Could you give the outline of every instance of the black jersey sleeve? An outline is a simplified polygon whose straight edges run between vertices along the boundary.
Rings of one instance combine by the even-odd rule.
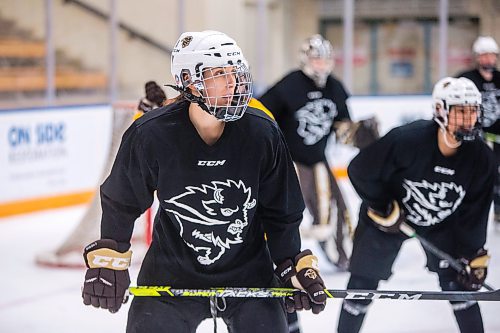
[[[476,160],[478,164],[486,167],[476,171],[476,176],[472,186],[467,192],[462,202],[456,212],[458,221],[454,225],[454,233],[458,241],[458,250],[461,256],[468,258],[473,257],[479,249],[483,247],[486,241],[487,227],[491,203],[493,199],[493,194],[494,180],[496,176],[495,168],[496,164],[489,150],[483,152],[491,157],[488,159]]]
[[[362,200],[369,206],[379,210],[384,211],[394,197],[390,191],[388,186],[391,176],[398,167],[397,145],[396,145],[399,134],[399,129],[393,129],[386,135],[371,145],[360,151],[358,155],[353,158],[348,167],[348,176],[354,188]]]
[[[279,138],[274,146],[273,156],[269,170],[263,175],[260,183],[259,196],[259,214],[263,220],[264,230],[266,234],[268,247],[272,258],[275,263],[279,264],[288,258],[293,258],[300,252],[301,244],[299,232],[299,228],[302,218],[302,213],[305,208],[298,180],[291,157],[289,153],[282,134],[275,126]]]
[[[335,121],[351,120],[351,118],[348,107],[347,102],[348,97],[349,99],[349,95],[341,82],[335,79],[335,84],[334,86],[336,91],[335,94],[336,97],[335,100],[337,107],[337,116],[335,117]]]
[[[276,84],[267,90],[259,99],[259,100],[265,107],[271,111],[275,119],[279,119],[286,111],[286,104],[280,91],[281,81]]]
[[[134,124],[125,132],[110,174],[100,188],[102,211],[103,211],[101,223],[101,237],[113,239],[117,241],[121,247],[129,247],[135,220],[145,211],[150,207],[153,201],[153,194],[156,180],[154,168],[146,156],[138,129]]]

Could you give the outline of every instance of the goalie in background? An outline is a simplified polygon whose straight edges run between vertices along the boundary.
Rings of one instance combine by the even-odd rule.
[[[349,269],[351,274],[347,289],[366,290],[377,289],[380,280],[386,280],[391,276],[393,264],[406,237],[399,229],[401,222],[406,221],[423,237],[463,263],[463,269],[459,274],[443,261],[426,251],[428,270],[437,273],[442,291],[479,290],[485,281],[489,256],[484,248],[486,237],[489,212],[493,195],[494,177],[496,172],[493,153],[480,137],[481,94],[471,80],[464,78],[445,78],[436,83],[433,93],[434,120],[420,120],[395,128],[379,140],[361,151],[349,164],[348,173],[351,182],[362,200]],[[356,333],[360,330],[371,301],[346,299],[343,303],[338,326],[338,333]],[[461,333],[483,333],[482,317],[477,301],[450,302]]]
[[[288,74],[262,95],[259,99],[273,114],[285,136],[298,172],[302,191],[306,205],[313,218],[312,227],[301,226],[301,232],[303,236],[317,239],[328,260],[340,270],[347,270],[350,252],[350,222],[349,213],[342,193],[328,163],[325,151],[329,137],[334,131],[334,122],[351,120],[346,102],[349,96],[341,82],[331,75],[334,65],[334,57],[332,45],[320,35],[313,35],[304,42],[300,52],[300,68]]]
[[[83,248],[92,241],[99,237],[100,218],[102,214],[99,188],[96,188],[94,196],[84,214],[74,229],[56,249],[47,251],[37,254],[34,261],[39,265],[51,267],[70,267],[79,268],[84,266],[81,260],[81,253]],[[119,146],[121,138],[126,129],[130,126],[133,121],[152,109],[163,106],[169,103],[167,96],[163,89],[155,81],[147,81],[144,86],[145,94],[140,100],[135,111],[133,107],[127,108],[115,107],[113,111],[113,126],[112,141],[110,147],[103,174],[99,183],[102,183],[109,174]],[[136,243],[136,258],[142,257],[138,252],[145,252],[146,243],[146,239],[149,239],[148,235],[140,235],[138,231],[134,237],[139,239]],[[136,228],[144,233],[150,233],[150,227],[146,225],[144,228]],[[151,221],[145,221],[146,224]]]

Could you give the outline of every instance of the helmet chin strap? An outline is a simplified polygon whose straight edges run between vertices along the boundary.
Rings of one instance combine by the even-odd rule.
[[[461,146],[462,142],[463,141],[458,141],[455,143],[450,143],[448,140],[447,135],[448,133],[454,136],[454,135],[447,130],[447,129],[440,126],[440,131],[443,136],[444,142],[447,147],[453,149],[455,149]]]
[[[188,101],[196,103],[205,111],[211,114],[207,106],[204,101],[203,97],[192,94],[187,88],[185,89],[178,87],[174,85],[165,85],[172,88],[177,91],[185,97]]]

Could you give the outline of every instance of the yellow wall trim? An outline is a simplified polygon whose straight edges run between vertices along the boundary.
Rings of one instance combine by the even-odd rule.
[[[22,214],[47,209],[60,208],[62,207],[86,203],[92,199],[95,192],[93,189],[88,191],[80,192],[40,198],[40,197],[26,200],[22,200],[4,203],[0,203],[0,217],[4,217],[18,214]]]

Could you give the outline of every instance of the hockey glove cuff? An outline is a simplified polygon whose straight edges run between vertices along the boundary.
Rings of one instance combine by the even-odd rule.
[[[490,257],[485,249],[481,249],[477,252],[476,256],[471,259],[461,258],[460,261],[464,264],[464,269],[459,273],[457,277],[457,281],[467,290],[475,291],[480,290],[486,278],[487,274],[487,270],[488,262]]]
[[[276,273],[285,287],[295,288],[301,290],[294,293],[293,297],[285,297],[286,310],[291,313],[297,310],[308,310],[312,309],[313,313],[317,314],[324,310],[326,303],[325,285],[319,274],[318,261],[310,250],[304,250],[296,256],[294,260],[288,259],[276,268]]]
[[[91,305],[95,307],[106,309],[113,313],[117,312],[120,308],[122,303],[126,303],[128,299],[126,292],[130,284],[130,279],[128,270],[131,260],[132,251],[122,252],[118,252],[118,243],[110,239],[101,239],[90,244],[86,247],[83,254],[87,270],[82,291],[83,303],[86,305]]]
[[[398,203],[394,200],[387,208],[384,212],[368,207],[367,214],[376,227],[382,231],[389,233],[398,233],[400,225],[404,220],[404,215],[400,208]]]

